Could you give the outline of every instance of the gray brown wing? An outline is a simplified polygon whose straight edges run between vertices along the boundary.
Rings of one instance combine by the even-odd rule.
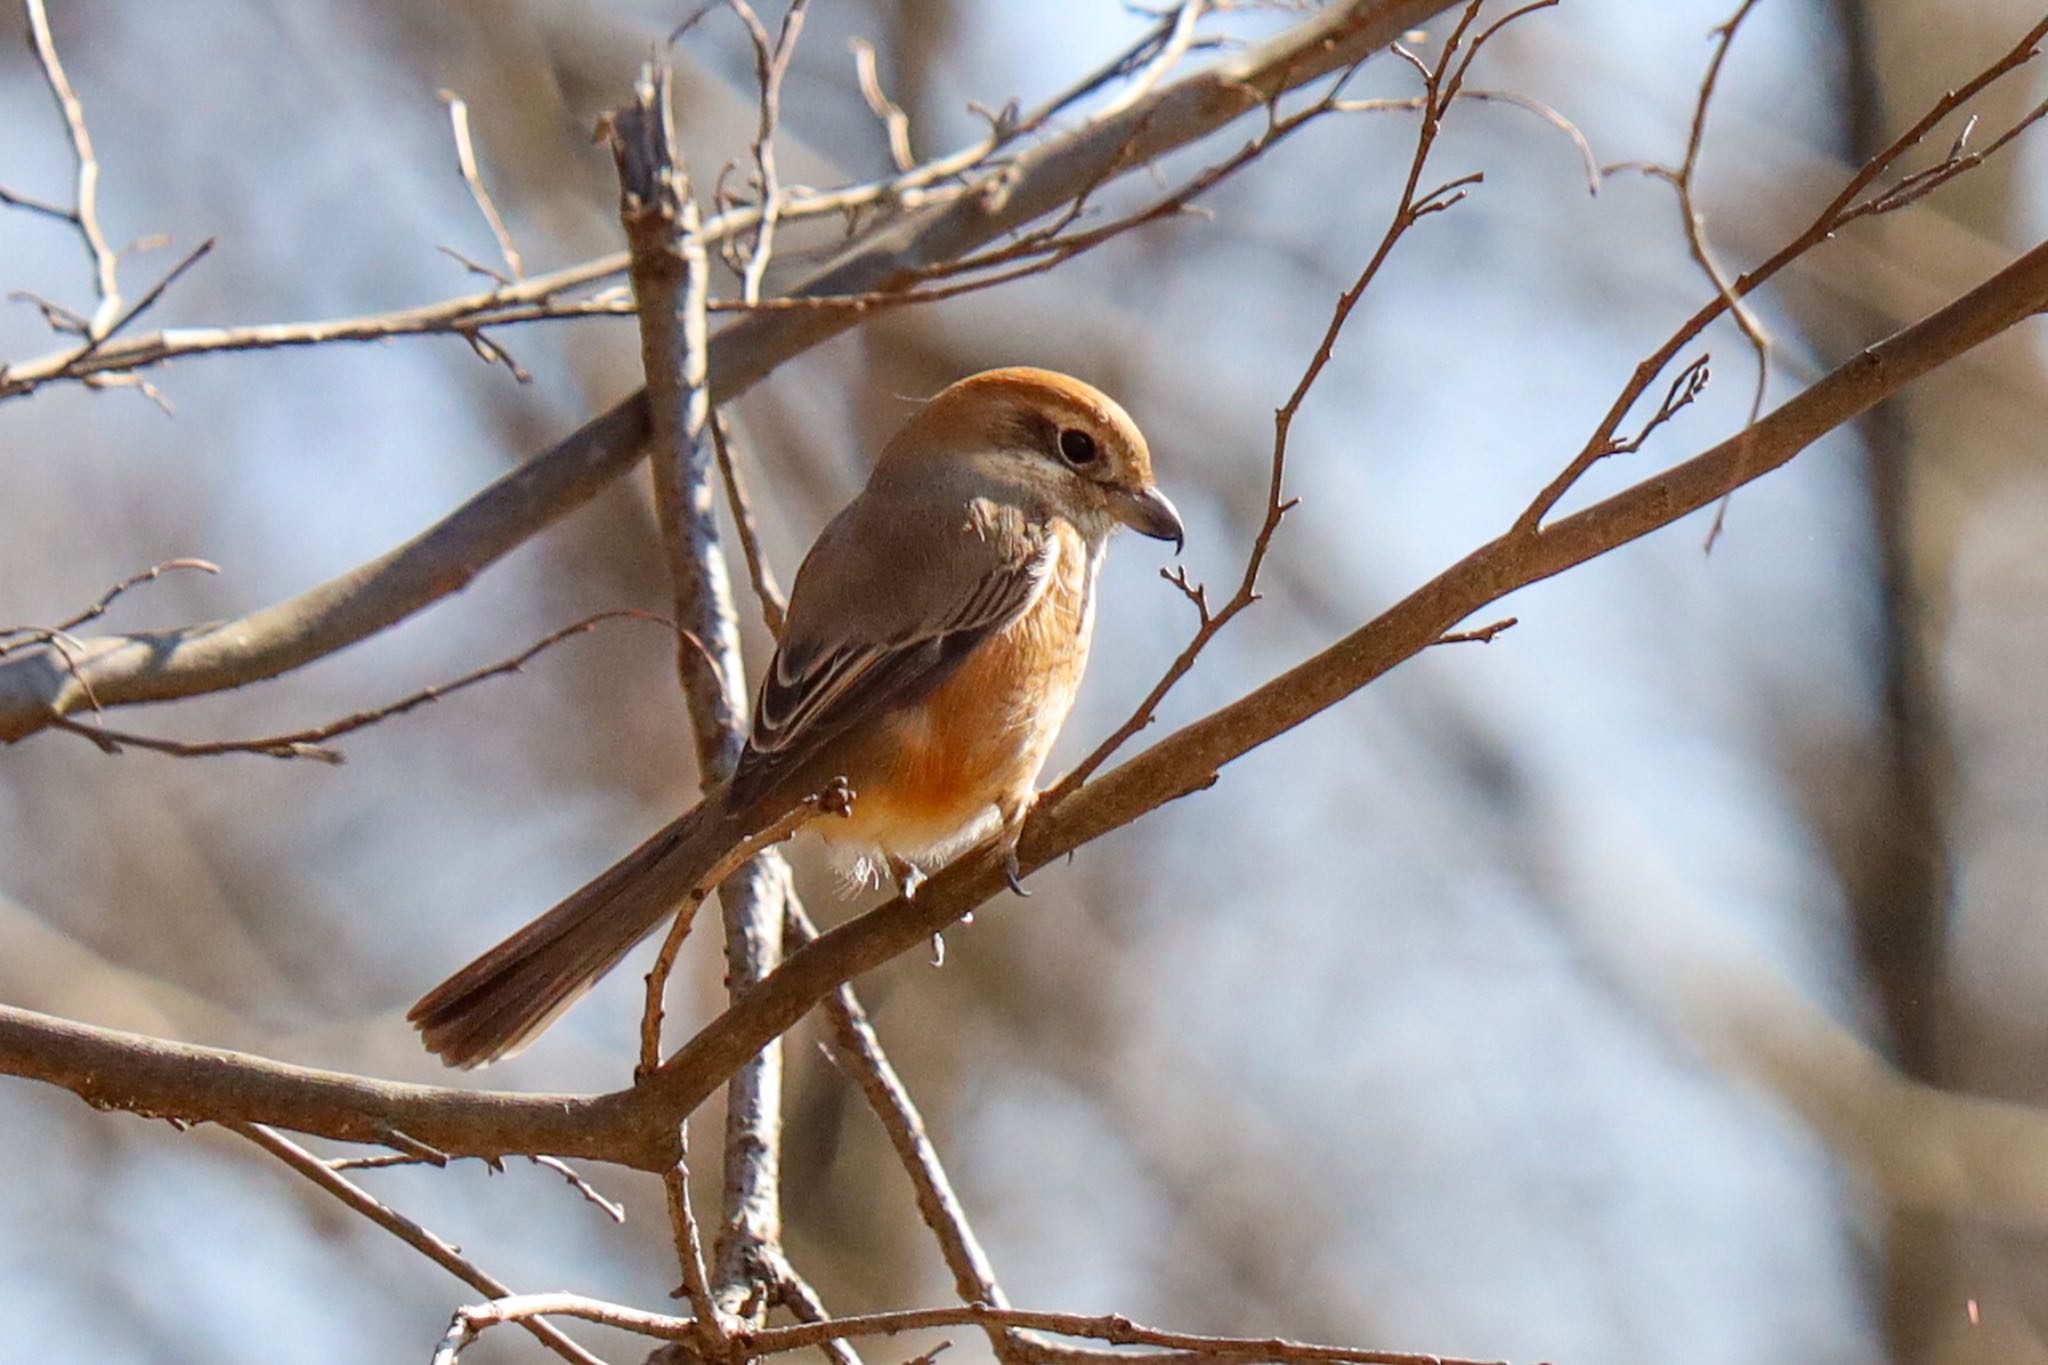
[[[956,502],[950,519],[880,518],[858,501],[828,528],[798,573],[786,628],[757,695],[752,730],[734,776],[731,796],[743,805],[761,797],[781,774],[799,768],[860,720],[920,701],[938,687],[976,645],[1020,616],[1043,591],[1053,566],[1055,543],[1012,512],[990,512],[971,521]]]

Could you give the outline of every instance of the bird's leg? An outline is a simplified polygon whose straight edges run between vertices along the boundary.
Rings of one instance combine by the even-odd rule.
[[[1004,859],[1004,875],[1009,888],[1016,896],[1029,898],[1032,894],[1023,884],[1018,848],[1023,831],[1025,817],[1036,800],[1036,793],[1027,790],[1020,801],[1000,803],[999,809],[1002,819],[1002,848]]]
[[[918,889],[926,879],[926,874],[913,863],[890,854],[886,858],[888,869],[904,899],[914,899]]]

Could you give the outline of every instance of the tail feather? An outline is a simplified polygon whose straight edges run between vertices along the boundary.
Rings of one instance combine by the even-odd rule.
[[[516,1053],[542,1032],[630,950],[674,912],[694,913],[690,894],[733,842],[709,801],[682,816],[596,878],[480,956],[421,998],[408,1013],[428,1049],[453,1067],[477,1067]]]

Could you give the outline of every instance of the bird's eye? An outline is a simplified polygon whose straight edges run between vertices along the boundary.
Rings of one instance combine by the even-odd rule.
[[[1097,441],[1087,432],[1073,427],[1059,432],[1058,447],[1062,458],[1072,465],[1081,466],[1092,463],[1099,455]]]

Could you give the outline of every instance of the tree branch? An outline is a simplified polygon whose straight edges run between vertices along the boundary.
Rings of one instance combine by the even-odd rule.
[[[297,1144],[263,1124],[229,1124],[230,1129],[265,1150],[337,1200],[395,1236],[474,1289],[499,1299],[511,1293],[510,1288],[475,1265],[454,1245],[380,1201]],[[600,1361],[541,1316],[522,1321],[521,1325],[557,1355],[575,1365],[604,1365]]]

